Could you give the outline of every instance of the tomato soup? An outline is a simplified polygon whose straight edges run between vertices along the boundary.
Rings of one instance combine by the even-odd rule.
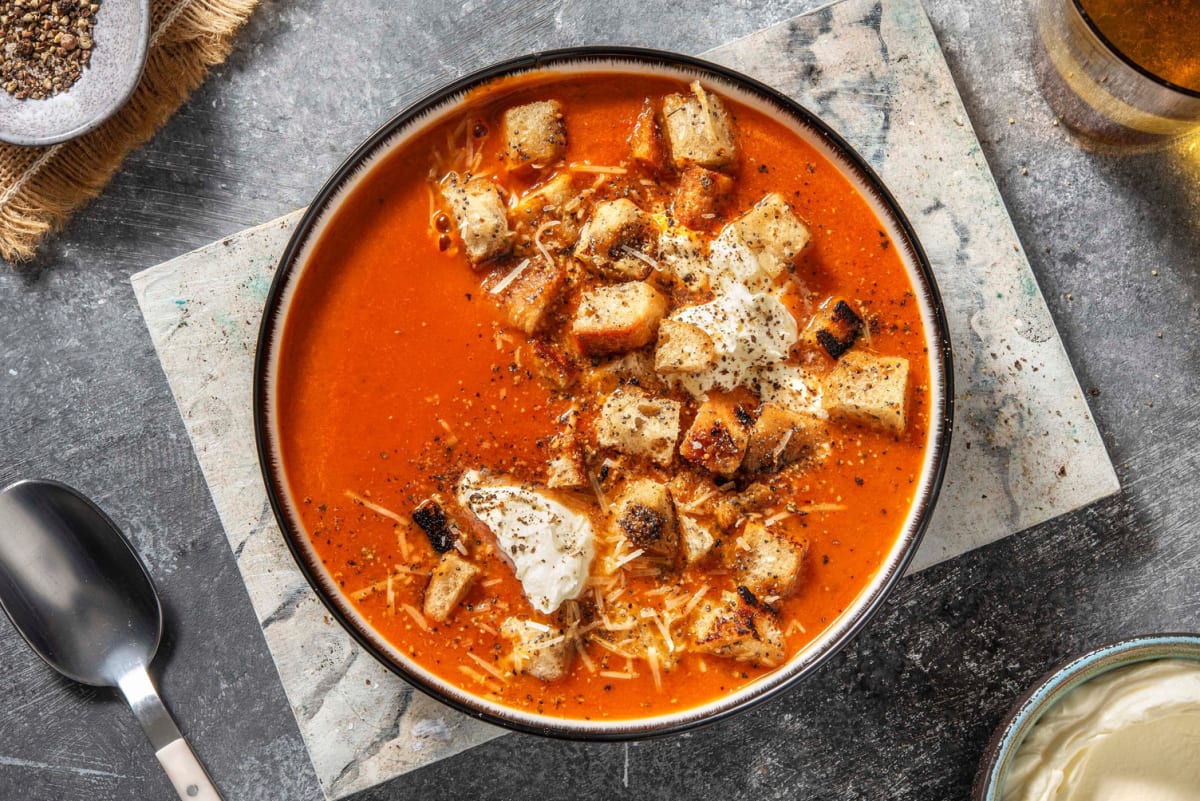
[[[868,204],[833,164],[779,121],[707,87],[654,76],[581,75],[510,79],[478,89],[452,114],[396,149],[357,182],[324,229],[295,288],[280,342],[276,398],[282,469],[305,534],[340,590],[383,639],[442,680],[506,707],[557,718],[617,721],[682,710],[718,699],[779,668],[831,625],[875,577],[900,535],[919,485],[930,427],[930,370],[921,310],[898,249]]]

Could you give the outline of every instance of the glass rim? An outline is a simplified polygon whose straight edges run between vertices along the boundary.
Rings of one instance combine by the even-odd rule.
[[[1071,0],[1071,3],[1084,23],[1110,53],[1120,61],[1151,81],[1164,88],[1195,99],[1200,100],[1200,90],[1194,90],[1168,80],[1154,73],[1137,63],[1124,53],[1102,32],[1083,6],[1082,0]]]

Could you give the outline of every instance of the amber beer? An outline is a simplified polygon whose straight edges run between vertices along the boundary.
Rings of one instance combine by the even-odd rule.
[[[1043,93],[1065,124],[1094,143],[1148,149],[1200,130],[1200,0],[1041,0],[1036,7],[1035,62]]]

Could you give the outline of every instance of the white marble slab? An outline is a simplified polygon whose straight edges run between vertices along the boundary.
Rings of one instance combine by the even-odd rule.
[[[707,53],[708,57],[759,78],[816,110],[872,163],[897,196],[931,258],[945,301],[954,346],[957,417],[948,475],[932,524],[912,568],[916,571],[1116,492],[1117,480],[1027,261],[1019,244],[919,0],[844,0]],[[239,234],[133,276],[134,289],[325,794],[335,799],[462,751],[502,733],[426,698],[379,665],[333,623],[291,559],[268,506],[255,454],[251,409],[252,365],[262,307],[274,269],[298,213]]]

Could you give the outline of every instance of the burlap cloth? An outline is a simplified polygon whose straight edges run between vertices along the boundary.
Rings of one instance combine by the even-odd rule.
[[[70,214],[101,191],[130,151],[144,143],[174,113],[193,90],[198,87],[212,67],[223,62],[231,49],[233,35],[257,4],[258,0],[152,0],[151,38],[144,73],[132,97],[120,111],[92,133],[51,147],[32,148],[0,144],[0,257],[12,263],[32,258],[42,237],[63,224]]]

